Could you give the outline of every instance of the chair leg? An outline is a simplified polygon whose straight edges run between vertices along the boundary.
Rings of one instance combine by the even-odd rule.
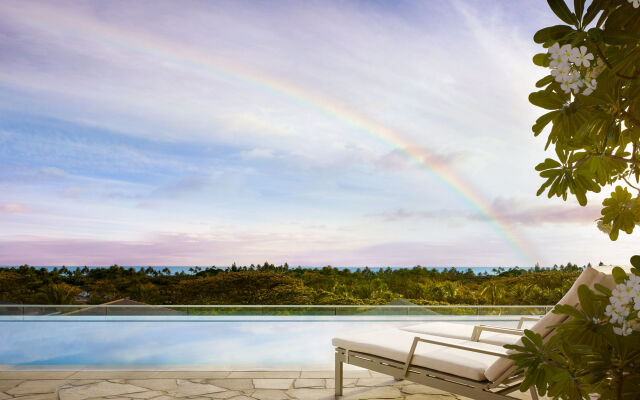
[[[343,392],[343,363],[340,354],[336,352],[335,355],[335,397],[342,396]]]
[[[539,400],[539,398],[535,386],[533,386],[530,388],[530,392],[531,394],[532,400]]]

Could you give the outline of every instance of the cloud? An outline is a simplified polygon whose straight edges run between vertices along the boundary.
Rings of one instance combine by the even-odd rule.
[[[274,154],[273,150],[269,149],[261,148],[256,148],[249,150],[240,152],[240,158],[244,160],[267,159],[273,158]]]
[[[0,205],[0,213],[21,213],[27,211],[28,209],[25,205],[11,203],[9,204]]]
[[[463,163],[472,160],[475,156],[474,152],[464,150],[447,152],[437,152],[423,147],[413,146],[401,149],[395,149],[379,158],[375,162],[376,167],[384,169],[400,170],[413,167],[417,167],[416,160],[424,164],[430,165],[434,164],[452,166],[458,166]],[[407,154],[411,154],[411,159]]]
[[[42,178],[58,178],[63,177],[65,176],[65,172],[61,169],[56,167],[50,167],[52,166],[47,167],[43,167],[39,168],[36,175]]]
[[[573,204],[565,204],[542,206],[525,206],[522,201],[514,198],[498,198],[493,203],[493,209],[497,211],[501,217],[508,221],[527,226],[536,226],[544,224],[593,224],[595,220],[599,218],[601,206],[593,201],[584,207],[577,206]]]
[[[507,199],[501,198],[495,200],[492,204],[492,209],[496,211],[499,218],[513,224],[525,226],[538,226],[548,224],[593,224],[596,219],[600,217],[600,205],[592,203],[585,207],[570,205],[527,205],[521,200],[511,198]],[[393,211],[371,214],[371,216],[391,222],[398,222],[416,219],[449,220],[460,220],[482,221],[487,220],[485,216],[466,211],[439,209],[441,210],[423,211],[398,209]]]
[[[207,176],[195,175],[181,177],[173,182],[164,185],[151,192],[149,196],[151,199],[164,198],[179,198],[186,194],[196,192],[212,184],[211,178]]]

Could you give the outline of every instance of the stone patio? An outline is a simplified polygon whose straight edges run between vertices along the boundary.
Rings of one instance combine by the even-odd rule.
[[[323,400],[334,399],[334,389],[333,371],[123,371],[95,371],[5,370],[0,372],[0,399],[43,400],[98,400],[153,399],[157,400],[180,399],[281,400]],[[343,400],[363,400],[386,399],[393,400],[462,399],[466,398],[405,381],[396,381],[387,376],[360,369],[345,371]],[[531,398],[526,394],[519,394],[522,399]]]

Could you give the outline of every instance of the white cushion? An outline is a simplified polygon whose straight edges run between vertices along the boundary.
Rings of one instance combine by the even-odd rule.
[[[507,353],[503,347],[483,343],[432,336],[404,331],[397,329],[388,330],[368,333],[350,337],[339,337],[332,340],[333,345],[347,350],[360,352],[390,359],[405,363],[415,336],[455,344],[502,353]],[[500,357],[425,343],[418,343],[411,365],[420,366],[474,380],[485,381],[485,370],[494,363]]]
[[[462,340],[470,340],[474,329],[474,325],[449,322],[435,321],[399,328],[402,330],[410,332],[439,336]],[[487,331],[483,331],[480,335],[479,342],[501,346],[505,344],[515,344],[521,336],[515,335],[499,333]]]

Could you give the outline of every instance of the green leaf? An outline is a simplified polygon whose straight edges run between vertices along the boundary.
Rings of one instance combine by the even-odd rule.
[[[606,296],[609,297],[611,296],[611,290],[608,288],[598,283],[594,284],[594,286],[595,290],[596,289]]]
[[[548,85],[554,82],[554,77],[550,75],[548,75],[543,78],[537,81],[535,85],[537,86],[535,87],[543,87]]]
[[[587,202],[586,192],[587,191],[583,190],[576,188],[575,191],[575,195],[578,202],[580,206],[586,206],[588,201]]]
[[[640,268],[640,255],[635,255],[631,257],[630,262],[632,266],[636,268]]]
[[[632,199],[631,195],[626,188],[622,188],[621,186],[617,186],[614,192],[611,193],[611,197],[604,199],[602,203],[604,207],[601,211],[603,224],[611,224],[611,229],[610,236],[611,240],[616,240],[620,230],[630,234],[638,223],[640,223],[640,200],[636,199]]]
[[[544,191],[546,188],[550,186],[555,179],[555,178],[552,177],[546,180],[540,187],[536,193],[536,196],[540,196]]]
[[[594,305],[592,300],[593,292],[585,285],[583,284],[578,287],[578,296],[580,301],[580,305],[583,311],[589,316],[594,316]]]
[[[554,307],[553,312],[555,314],[563,314],[575,317],[576,318],[584,318],[584,316],[579,310],[574,307],[570,305],[563,304],[559,304]]]
[[[640,38],[634,34],[621,30],[606,29],[603,33],[603,41],[608,44],[614,45],[618,45],[633,44],[637,43]]]
[[[585,0],[574,0],[574,11],[578,21],[581,21],[584,10],[584,8]]]
[[[603,1],[599,0],[594,0],[587,9],[587,10],[582,20],[582,23],[583,27],[587,26],[587,25],[593,21],[593,20],[602,9],[602,5]]]
[[[534,56],[532,60],[534,64],[545,68],[549,66],[550,62],[549,55],[545,53],[539,53],[535,55]]]
[[[525,328],[524,332],[525,336],[529,338],[536,346],[540,348],[543,344],[541,335]]]
[[[612,275],[616,283],[617,284],[624,283],[628,278],[627,274],[625,273],[623,269],[619,267],[615,267],[612,271]]]
[[[558,40],[564,37],[569,33],[575,31],[570,26],[564,25],[556,25],[544,28],[538,31],[534,35],[534,42],[540,44]]]
[[[563,0],[547,0],[548,3],[553,12],[564,22],[574,26],[578,26],[579,24],[575,14],[571,13],[571,12]]]
[[[550,158],[546,158],[545,161],[539,164],[535,167],[535,170],[540,171],[547,170],[549,169],[562,167],[562,164],[557,161]]]
[[[538,118],[532,128],[534,135],[535,136],[539,135],[542,131],[560,112],[561,111],[552,111],[545,114],[544,114]]]
[[[560,96],[554,92],[550,92],[543,90],[544,91],[532,92],[529,96],[529,101],[533,104],[539,107],[551,110],[557,110],[562,108],[564,104],[564,99]]]

